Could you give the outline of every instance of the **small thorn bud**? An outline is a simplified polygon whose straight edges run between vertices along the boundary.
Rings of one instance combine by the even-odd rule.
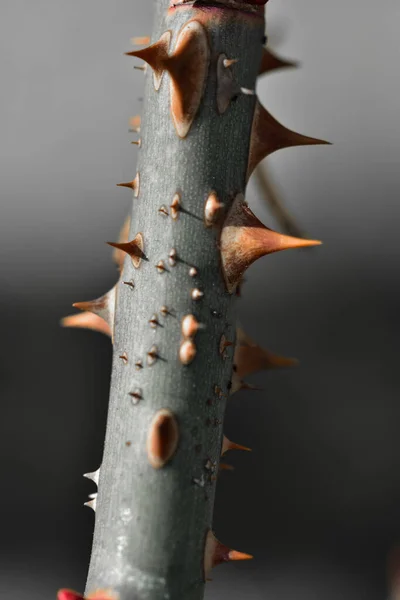
[[[139,360],[135,362],[135,367],[137,371],[139,371],[143,368],[143,364],[141,360]]]
[[[198,275],[198,271],[195,267],[191,267],[189,271],[189,273],[190,277],[194,277],[193,278],[197,276]]]
[[[156,329],[160,324],[158,320],[158,318],[156,314],[155,313],[149,321],[150,326],[154,329]]]
[[[140,139],[136,141],[131,141],[130,143],[132,144],[130,145],[135,145],[139,147],[141,147],[141,139]]]
[[[177,260],[177,252],[175,248],[172,248],[169,254],[169,263],[172,267],[176,266]]]
[[[158,212],[165,216],[169,216],[169,214],[166,206],[164,205],[162,205],[158,210]]]
[[[163,273],[167,270],[165,264],[163,260],[161,260],[157,263],[156,267],[158,272],[161,274]]]
[[[162,306],[160,310],[161,314],[165,317],[169,315],[170,314],[171,314],[168,308],[169,307],[163,306]]]
[[[223,64],[225,68],[229,68],[233,66],[234,64],[238,63],[239,59],[229,59],[225,58],[223,61]]]
[[[204,293],[200,290],[196,288],[192,290],[191,295],[192,299],[196,301],[197,301],[203,298],[204,297]]]
[[[182,323],[182,333],[185,338],[194,338],[199,330],[199,329],[204,328],[204,325],[200,324],[196,318],[192,315],[188,315],[183,318]]]
[[[149,352],[147,354],[147,361],[149,366],[150,366],[154,365],[158,358],[159,358],[157,346],[153,345]]]
[[[183,365],[188,365],[193,362],[197,352],[196,344],[191,340],[184,340],[181,345],[179,352],[179,356],[180,360]]]
[[[138,388],[134,390],[134,391],[129,393],[129,397],[130,395],[132,399],[132,404],[136,405],[143,399],[142,390],[141,390]]]
[[[209,196],[206,202],[205,207],[205,222],[207,227],[210,227],[216,224],[221,214],[221,212],[224,206],[219,200],[216,193],[212,192]]]
[[[125,351],[123,354],[119,356],[119,357],[125,365],[127,365],[129,361],[128,360],[128,356]]]
[[[172,219],[177,220],[179,216],[180,208],[180,196],[179,194],[175,194],[171,206],[170,205],[171,215]]]

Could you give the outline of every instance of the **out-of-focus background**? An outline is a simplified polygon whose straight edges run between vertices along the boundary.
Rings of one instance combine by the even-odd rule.
[[[302,367],[288,372],[263,373],[253,378],[266,392],[241,392],[230,401],[225,430],[231,439],[252,447],[254,453],[230,457],[237,470],[220,477],[215,517],[215,533],[226,543],[257,556],[251,563],[219,567],[208,587],[207,598],[237,600],[382,600],[387,596],[386,561],[389,550],[400,541],[400,237],[400,82],[400,3],[396,0],[270,0],[268,7],[270,41],[281,55],[301,61],[303,68],[270,75],[258,85],[262,101],[278,119],[298,131],[333,141],[333,147],[289,149],[275,154],[267,163],[287,205],[309,235],[325,241],[320,249],[282,253],[261,259],[250,271],[240,304],[240,318],[247,332],[269,349],[300,358]],[[114,185],[134,177],[137,149],[129,143],[128,118],[141,111],[142,75],[122,53],[130,48],[130,37],[151,33],[153,3],[146,0],[0,0],[1,93],[0,98],[0,164],[1,180],[0,265],[1,280],[0,419],[0,595],[8,600],[52,600],[61,585],[83,590],[91,544],[94,515],[82,506],[93,487],[81,476],[100,464],[106,416],[111,358],[110,341],[96,333],[60,329],[58,319],[71,312],[71,302],[97,297],[112,286],[117,274],[104,241],[115,238],[130,206],[130,195]],[[277,227],[253,182],[247,191],[251,207],[266,224]]]

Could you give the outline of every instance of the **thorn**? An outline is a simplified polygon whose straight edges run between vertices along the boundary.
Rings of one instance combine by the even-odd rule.
[[[254,116],[251,137],[247,178],[249,178],[257,165],[266,157],[280,149],[296,146],[313,145],[329,145],[329,142],[299,134],[285,127],[280,123],[257,101]]]
[[[169,263],[172,267],[176,266],[177,260],[177,252],[175,248],[172,248],[169,254]]]
[[[225,335],[223,334],[221,338],[220,343],[219,349],[220,355],[224,356],[225,354],[225,350],[230,347],[234,345],[234,343],[228,340],[227,339]]]
[[[153,345],[150,350],[147,354],[148,359],[147,361],[149,366],[152,366],[156,362],[159,357],[158,353],[158,349],[157,346]]]
[[[276,355],[264,349],[257,344],[239,328],[237,330],[237,342],[235,350],[234,363],[236,367],[236,375],[240,378],[253,374],[261,370],[268,369],[293,367],[299,364],[298,360],[293,358],[288,358]]]
[[[138,233],[136,237],[132,241],[125,243],[119,243],[107,242],[107,244],[124,252],[130,256],[132,261],[133,266],[137,269],[140,267],[141,261],[145,256],[143,250],[144,252],[144,241],[142,233]]]
[[[146,72],[147,68],[147,66],[140,66],[134,65],[134,69],[136,70],[140,70],[144,72]]]
[[[224,562],[242,560],[250,560],[254,556],[233,550],[232,550],[218,541],[211,529],[207,534],[205,547],[204,568],[204,574],[205,580],[209,575],[212,568]]]
[[[234,469],[235,469],[233,465],[230,465],[226,463],[220,463],[219,466],[219,470],[222,471],[234,471]]]
[[[250,384],[242,380],[237,374],[238,373],[234,373],[232,377],[232,383],[230,391],[230,395],[232,395],[239,391],[243,390],[256,391],[263,391],[263,388]]]
[[[143,398],[142,391],[139,389],[137,389],[132,392],[129,393],[129,397],[130,395],[132,399],[132,404],[137,405]]]
[[[253,451],[249,448],[235,443],[230,440],[225,436],[224,435],[223,440],[221,455],[222,456],[231,450],[237,450],[250,452]]]
[[[271,50],[267,48],[264,48],[262,58],[259,74],[260,75],[271,72],[271,71],[290,67],[297,67],[300,65],[295,61],[291,61],[284,59],[280,57]]]
[[[87,312],[92,313],[104,321],[107,326],[107,328],[103,325],[101,331],[113,337],[113,333],[115,312],[115,308],[117,292],[117,286],[114,286],[108,293],[96,300],[86,302],[74,303],[72,307],[79,309],[85,313]],[[87,327],[90,320],[89,316],[84,316],[84,318],[73,317],[73,321],[76,325],[77,321],[81,323],[81,327],[85,320]],[[67,325],[71,326],[71,316],[67,320]],[[99,321],[97,321],[97,326],[100,327]],[[65,319],[64,321],[64,327],[65,325]]]
[[[179,354],[180,362],[184,365],[188,365],[192,363],[197,353],[197,349],[195,343],[189,339],[182,342],[180,347]]]
[[[170,216],[169,215],[168,211],[165,205],[162,205],[158,210],[158,212],[166,216]]]
[[[95,512],[96,512],[97,497],[93,499],[85,503],[84,502],[84,506],[90,508]]]
[[[223,64],[225,68],[229,68],[235,64],[237,64],[239,61],[239,59],[229,59],[225,58],[223,61]]]
[[[136,141],[133,141],[129,142],[133,145],[138,145],[136,146],[141,147],[141,139],[140,139]]]
[[[204,293],[200,290],[196,288],[192,290],[191,295],[192,299],[196,301],[201,299],[204,297]]]
[[[118,357],[123,361],[123,362],[126,366],[127,365],[129,361],[128,357],[126,353],[123,353],[123,354]]]
[[[132,131],[132,132],[139,133],[140,133],[141,125],[141,117],[138,115],[135,116],[130,118],[129,121],[129,125]]]
[[[176,220],[178,219],[181,208],[180,201],[180,196],[177,192],[174,197],[171,206],[170,205],[171,215],[172,219]]]
[[[236,198],[224,223],[220,241],[221,254],[224,273],[228,291],[233,293],[247,268],[262,256],[287,249],[321,245],[320,241],[295,238],[276,232],[264,226],[252,212],[245,202],[243,197],[240,193]]]
[[[168,308],[169,307],[163,306],[162,306],[160,310],[161,314],[166,317],[167,316],[171,313],[170,312]]]
[[[204,329],[206,327],[199,323],[197,319],[191,314],[184,317],[182,321],[182,333],[185,338],[194,338],[200,329]]]
[[[229,107],[232,101],[237,98],[241,94],[255,96],[255,91],[241,86],[234,80],[233,73],[229,64],[231,61],[227,58],[225,54],[220,54],[217,65],[217,106],[219,114],[224,114]]]
[[[144,60],[153,70],[153,76],[154,86],[157,92],[160,88],[164,71],[166,67],[169,57],[168,53],[172,36],[170,31],[166,31],[157,42],[145,48],[139,50],[125,53],[128,56],[132,56]]]
[[[133,190],[135,199],[139,196],[140,184],[140,178],[139,173],[138,173],[135,178],[135,179],[129,182],[123,183],[118,183],[117,186],[120,187],[125,187]]]
[[[119,234],[118,241],[120,243],[124,243],[128,242],[131,220],[130,214],[126,218]],[[113,258],[114,262],[118,265],[119,270],[122,271],[124,263],[125,256],[125,252],[122,251],[116,248],[113,253]]]
[[[111,328],[105,320],[97,315],[90,312],[83,312],[66,317],[61,320],[61,326],[68,328],[79,328],[88,329],[102,333],[110,337],[112,336]]]
[[[240,88],[241,93],[245,95],[252,96],[256,95],[256,94],[255,90],[243,87]]]
[[[152,39],[148,36],[142,36],[140,37],[132,37],[131,40],[130,39],[132,45],[137,46],[145,45],[150,44],[151,40]]]
[[[91,473],[87,473],[82,476],[92,481],[98,486],[99,482],[100,471],[100,467],[97,471]]]
[[[166,270],[165,264],[163,260],[160,260],[157,264],[156,266],[157,270],[160,274],[164,273],[167,269]]]
[[[209,196],[206,202],[205,207],[205,223],[208,228],[216,224],[220,216],[221,212],[224,207],[224,204],[220,202],[216,193],[212,192]]]
[[[158,318],[156,314],[155,313],[149,321],[149,323],[153,329],[156,329],[160,324],[158,320]]]
[[[198,275],[198,271],[195,267],[191,267],[189,271],[190,278],[191,277],[196,277]]]
[[[154,469],[158,469],[162,468],[171,460],[177,449],[180,435],[177,421],[174,414],[170,410],[162,409],[156,413],[150,425],[147,440],[147,453],[149,462]]]
[[[131,288],[132,289],[136,288],[135,287],[135,285],[133,281],[132,280],[130,281],[123,281],[123,284]]]
[[[137,371],[141,370],[143,368],[143,364],[141,360],[139,360],[135,362],[135,367]]]

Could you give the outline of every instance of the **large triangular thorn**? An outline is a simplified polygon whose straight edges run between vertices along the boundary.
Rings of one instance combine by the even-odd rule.
[[[61,320],[61,326],[69,328],[77,328],[88,329],[102,333],[110,337],[112,336],[111,329],[109,325],[104,319],[93,313],[89,312],[82,312],[84,313],[79,313],[66,317]]]
[[[108,293],[98,299],[93,301],[76,303],[72,305],[81,311],[93,313],[102,319],[107,323],[112,335],[113,333],[117,290],[117,286],[114,286]]]
[[[100,467],[97,471],[85,474],[82,476],[92,481],[98,486],[99,482],[100,471]]]
[[[135,179],[129,182],[116,184],[119,187],[125,187],[133,190],[134,196],[136,199],[139,195],[140,187],[140,178],[139,173],[138,173],[135,178]]]
[[[254,557],[251,555],[236,551],[229,548],[225,545],[218,541],[213,532],[210,530],[206,537],[204,563],[204,579],[208,578],[212,569],[216,566],[224,562],[235,561],[249,560]]]
[[[254,116],[250,143],[249,160],[247,178],[249,178],[257,165],[267,156],[280,149],[296,146],[313,145],[329,145],[329,142],[319,139],[299,134],[285,127],[280,123],[257,101]]]
[[[245,203],[243,195],[239,194],[235,200],[224,223],[220,240],[220,245],[223,269],[228,291],[233,293],[247,268],[259,258],[268,254],[289,249],[320,245],[320,241],[295,238],[276,232],[264,226]]]
[[[168,59],[168,54],[171,41],[171,32],[167,31],[161,37],[159,41],[145,48],[139,50],[125,53],[128,56],[132,56],[144,60],[153,69],[154,79],[154,86],[156,90],[159,90]]]
[[[139,268],[142,259],[145,257],[144,252],[144,243],[143,236],[140,232],[133,240],[125,243],[121,242],[107,242],[107,244],[129,255],[135,268]]]
[[[276,54],[270,49],[264,47],[259,74],[260,75],[276,70],[284,68],[297,67],[299,66],[299,62],[287,60],[280,57]]]
[[[298,360],[293,358],[288,358],[274,354],[264,349],[257,344],[238,327],[237,334],[237,342],[235,351],[234,362],[236,370],[236,375],[240,378],[242,378],[262,370],[293,367],[299,364]]]
[[[237,450],[250,452],[253,451],[249,448],[242,445],[237,444],[228,439],[225,435],[223,438],[223,442],[222,446],[221,455],[222,456],[231,450]]]

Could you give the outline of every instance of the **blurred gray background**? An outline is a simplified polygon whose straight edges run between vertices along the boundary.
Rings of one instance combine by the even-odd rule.
[[[334,146],[285,150],[268,159],[275,180],[290,209],[309,235],[323,240],[325,245],[315,250],[283,253],[262,259],[250,270],[239,311],[245,330],[268,348],[301,359],[300,369],[257,375],[252,381],[265,387],[265,393],[240,393],[230,402],[226,425],[228,437],[254,448],[254,453],[230,457],[237,470],[220,476],[214,528],[222,541],[257,557],[250,563],[220,567],[208,587],[207,599],[252,600],[384,600],[386,593],[386,560],[389,549],[400,542],[400,369],[399,365],[400,245],[400,108],[399,104],[400,6],[399,0],[270,0],[268,7],[270,40],[281,55],[300,60],[303,68],[272,75],[259,83],[260,99],[279,120],[298,131],[331,140]],[[1,491],[0,500],[0,595],[8,600],[53,600],[58,586],[83,590],[93,531],[93,514],[82,506],[92,488],[80,475],[99,466],[107,408],[111,355],[110,341],[93,332],[61,330],[58,319],[71,312],[71,302],[97,297],[112,286],[117,276],[105,240],[114,239],[130,206],[130,195],[114,185],[134,177],[137,149],[129,144],[128,118],[141,111],[142,75],[122,53],[130,48],[129,37],[151,33],[153,3],[146,0],[0,0],[1,93],[0,98],[1,210],[0,233],[1,310],[0,383],[2,413],[0,428]],[[277,226],[252,182],[247,195],[254,212],[269,226]]]

